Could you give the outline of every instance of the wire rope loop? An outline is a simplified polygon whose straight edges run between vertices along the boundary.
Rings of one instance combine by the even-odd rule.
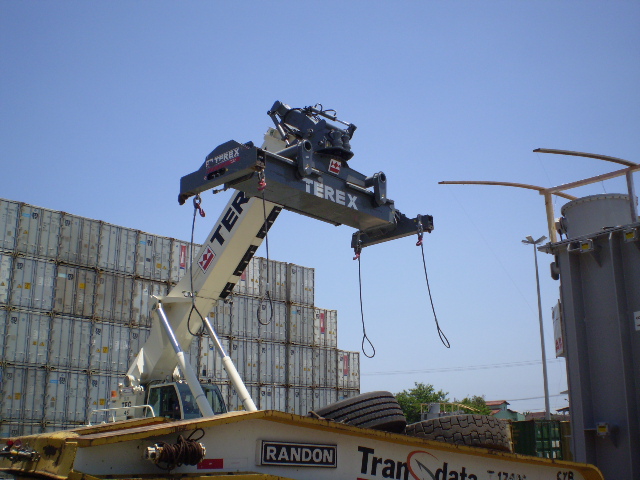
[[[359,292],[361,317],[363,335],[362,339],[361,348],[364,355],[368,358],[373,358],[376,353],[375,347],[372,342],[369,338],[366,332],[363,308],[362,289],[362,284],[361,265],[360,254],[358,251],[356,258],[353,259],[358,261]],[[365,341],[368,342],[372,349],[371,356],[365,350]]]
[[[448,339],[440,327],[434,305],[432,295],[430,288],[426,265],[424,250],[424,246],[420,242],[419,246],[421,247],[422,258],[425,275],[426,282],[430,301],[431,306],[438,335],[441,341],[446,348],[450,348],[450,343]]]

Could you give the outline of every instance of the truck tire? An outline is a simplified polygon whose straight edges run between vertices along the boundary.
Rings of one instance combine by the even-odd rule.
[[[334,403],[314,411],[309,412],[309,416],[361,427],[396,433],[402,433],[406,426],[406,419],[400,406],[395,398],[390,392],[382,391],[375,391],[350,398]]]
[[[477,446],[505,451],[512,452],[512,443],[508,423],[490,416],[469,414],[470,415],[456,415],[436,418],[408,425],[405,431],[407,435],[454,444],[472,446]]]

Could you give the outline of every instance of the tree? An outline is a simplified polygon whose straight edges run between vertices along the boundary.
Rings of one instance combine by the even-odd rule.
[[[469,406],[475,409],[472,413],[477,413],[483,415],[491,415],[491,410],[486,404],[485,397],[476,395],[471,397],[466,397],[459,402],[458,403]]]
[[[448,393],[441,390],[436,392],[432,384],[425,384],[416,382],[415,387],[408,390],[403,390],[401,393],[394,394],[405,415],[408,424],[420,422],[421,404],[446,402]]]

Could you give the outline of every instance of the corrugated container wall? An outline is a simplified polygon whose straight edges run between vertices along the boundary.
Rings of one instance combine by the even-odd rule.
[[[0,198],[0,436],[19,435],[64,429],[108,419],[106,413],[94,411],[111,407],[112,394],[149,335],[153,320],[149,309],[151,295],[165,295],[186,274],[191,263],[191,243]],[[257,257],[250,261],[230,296],[207,312],[226,352],[231,356],[259,409],[278,409],[302,415],[336,401],[359,393],[359,354],[337,350],[337,312],[314,306],[314,269]],[[231,411],[242,408],[209,336],[195,337],[187,356],[202,382],[219,384]]]

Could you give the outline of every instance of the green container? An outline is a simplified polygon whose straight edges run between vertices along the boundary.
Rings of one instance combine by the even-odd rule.
[[[514,449],[515,453],[554,459],[563,459],[562,438],[560,425],[560,421],[552,420],[532,420],[526,421],[512,422],[512,430]]]

